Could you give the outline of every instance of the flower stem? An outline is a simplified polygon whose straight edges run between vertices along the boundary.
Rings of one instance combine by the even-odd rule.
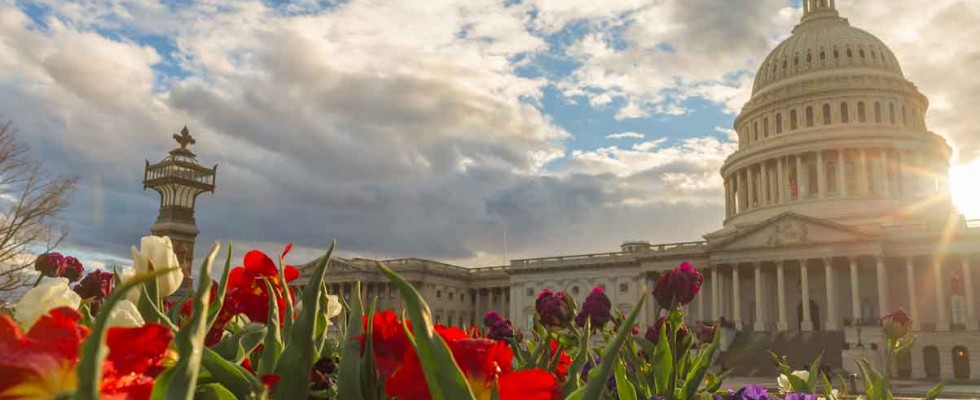
[[[35,282],[34,281],[33,287],[37,287],[40,283],[43,280],[44,276],[43,274],[40,274]]]

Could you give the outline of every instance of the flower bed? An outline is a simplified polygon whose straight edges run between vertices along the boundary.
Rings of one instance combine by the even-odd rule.
[[[846,387],[833,388],[828,377],[816,370],[794,372],[776,355],[778,392],[752,385],[736,391],[720,391],[726,373],[713,366],[719,336],[713,325],[685,326],[681,309],[699,294],[703,276],[688,262],[662,275],[652,292],[643,296],[627,316],[616,311],[600,286],[593,289],[580,308],[567,293],[543,290],[537,298],[534,328],[522,333],[512,323],[493,310],[486,314],[482,327],[463,329],[433,324],[427,304],[412,286],[384,265],[377,266],[401,293],[405,310],[375,310],[374,305],[362,303],[358,284],[348,305],[323,289],[330,253],[319,262],[303,290],[289,285],[300,273],[284,262],[291,245],[280,254],[278,264],[260,251],[248,251],[240,266],[232,268],[231,248],[215,281],[211,274],[218,247],[217,243],[201,265],[197,287],[189,296],[173,301],[167,299],[178,290],[182,276],[168,238],[146,237],[133,252],[133,266],[119,271],[92,271],[83,277],[79,261],[54,254],[41,255],[35,265],[43,278],[18,302],[13,317],[0,314],[0,400],[66,398],[85,399],[349,399],[446,400],[659,399],[840,399],[850,397]],[[906,351],[915,338],[908,336],[908,316],[899,311],[882,319],[892,352]],[[863,361],[859,363],[867,399],[890,399],[888,379]],[[652,295],[663,309],[653,326],[640,328],[635,322],[647,295]],[[934,399],[942,385],[925,396]]]

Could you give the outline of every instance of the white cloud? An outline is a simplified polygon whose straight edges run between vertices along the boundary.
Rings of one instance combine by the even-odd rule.
[[[606,136],[607,139],[642,139],[645,137],[644,134],[635,132],[624,132],[620,133],[612,134]]]

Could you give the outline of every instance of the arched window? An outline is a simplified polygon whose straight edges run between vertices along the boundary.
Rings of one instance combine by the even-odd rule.
[[[823,50],[821,50],[820,55],[820,60],[822,61],[826,60],[826,52]]]
[[[880,123],[882,122],[882,118],[881,105],[879,102],[875,102],[874,107],[874,117],[875,123]]]
[[[798,128],[798,124],[797,111],[795,110],[791,110],[790,115],[790,130],[794,130]]]
[[[835,59],[839,59],[840,58],[840,54],[838,49],[835,48],[833,51],[833,54]]]
[[[825,104],[823,107],[823,123],[824,125],[828,125],[832,123],[831,108],[830,104]]]
[[[853,58],[853,53],[852,49],[848,48],[846,51],[848,59],[849,58]]]
[[[775,117],[775,131],[777,135],[782,133],[783,132],[783,128],[782,119],[781,113],[777,113]]]
[[[849,123],[849,111],[847,103],[841,103],[841,122],[844,123]]]
[[[769,121],[767,116],[763,121],[763,127],[764,133],[767,137],[769,134]]]
[[[806,57],[806,61],[808,64],[812,63],[812,54],[808,52]]]
[[[754,122],[753,131],[756,136],[757,136],[759,131],[759,125],[758,121],[756,121]]]
[[[859,55],[861,59],[865,58],[865,52],[863,48],[861,49],[859,49]]]
[[[814,125],[814,111],[812,106],[808,106],[805,110],[806,116],[806,126],[809,127],[813,127]]]
[[[895,123],[896,125],[896,116],[895,107],[894,103],[890,103],[889,106],[889,123],[894,125]]]
[[[863,102],[859,102],[858,105],[858,121],[859,123],[863,123],[867,122],[866,110],[865,103]]]

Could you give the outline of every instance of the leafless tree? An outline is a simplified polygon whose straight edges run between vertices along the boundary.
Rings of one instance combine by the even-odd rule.
[[[16,291],[33,283],[28,272],[33,266],[35,255],[53,250],[67,236],[67,229],[61,225],[57,215],[68,206],[76,187],[77,178],[55,176],[44,170],[44,162],[30,157],[28,146],[18,141],[15,130],[10,122],[0,121],[0,297],[9,292]]]

